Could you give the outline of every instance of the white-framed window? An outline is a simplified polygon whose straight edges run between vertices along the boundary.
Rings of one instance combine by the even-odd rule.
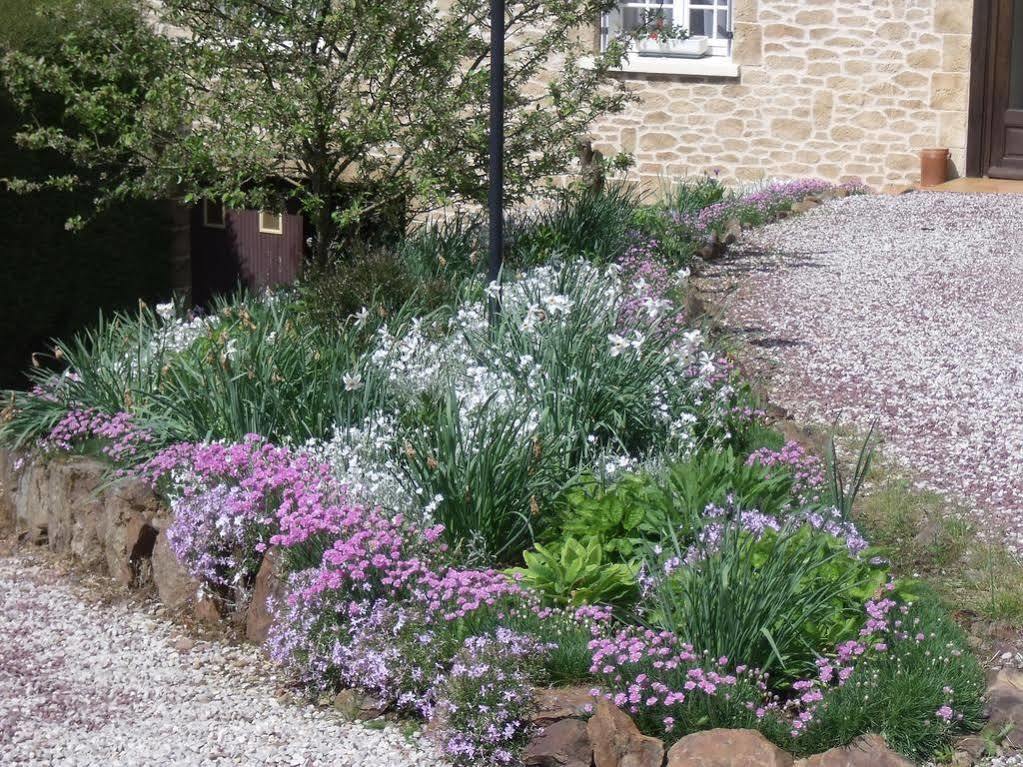
[[[259,212],[259,232],[267,234],[283,235],[283,214],[264,210]]]
[[[222,203],[207,200],[203,200],[202,206],[203,216],[203,225],[208,228],[214,228],[221,229],[225,228],[226,222],[226,212]]]
[[[609,38],[621,34],[631,35],[652,18],[662,19],[666,26],[684,28],[692,37],[702,36],[708,38],[707,55],[720,56],[729,56],[731,52],[732,28],[732,0],[621,0],[616,10],[605,15],[602,26],[602,45],[606,45]]]

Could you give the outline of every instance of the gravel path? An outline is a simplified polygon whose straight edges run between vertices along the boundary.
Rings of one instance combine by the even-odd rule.
[[[725,308],[726,322],[746,337],[763,368],[768,369],[773,399],[802,420],[830,423],[839,415],[865,429],[877,417],[887,449],[921,477],[921,484],[962,500],[1017,551],[1023,551],[1023,195],[974,195],[919,193],[897,197],[865,196],[836,201],[752,233],[728,260],[705,276]]]
[[[0,764],[80,766],[219,765],[373,766],[388,767],[438,764],[391,726],[381,731],[339,722],[332,711],[279,701],[261,658],[254,649],[213,642],[182,640],[176,627],[133,604],[94,604],[84,598],[82,589],[24,554],[0,557]]]

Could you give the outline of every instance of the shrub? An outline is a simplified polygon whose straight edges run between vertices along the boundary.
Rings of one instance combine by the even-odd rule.
[[[928,760],[958,731],[978,731],[983,724],[982,697],[986,686],[983,670],[969,649],[967,638],[929,591],[917,583],[915,588],[921,598],[910,606],[892,611],[894,616],[872,642],[867,642],[855,665],[839,685],[834,678],[814,712],[812,723],[792,746],[802,754],[816,753],[848,742],[860,734],[871,732],[883,733],[891,747],[913,759]],[[825,664],[822,671],[838,674]]]
[[[776,687],[813,671],[818,654],[855,635],[862,620],[862,605],[887,581],[884,570],[864,559],[851,556],[843,542],[808,528],[773,530],[755,521],[741,529],[739,523],[724,524],[686,552],[677,546],[653,588],[656,606],[648,620],[714,656],[739,659],[747,665],[771,673]]]

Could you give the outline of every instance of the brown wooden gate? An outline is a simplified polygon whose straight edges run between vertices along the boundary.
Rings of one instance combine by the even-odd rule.
[[[969,175],[1023,180],[1023,0],[976,0],[975,6],[971,72],[970,124],[967,169]]]

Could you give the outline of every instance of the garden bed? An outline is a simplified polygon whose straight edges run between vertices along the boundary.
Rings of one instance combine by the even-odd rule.
[[[635,752],[638,764],[682,764],[701,731],[726,728],[780,764],[882,731],[893,750],[923,759],[980,725],[984,678],[961,633],[923,585],[895,580],[849,518],[857,482],[841,483],[836,467],[774,432],[728,355],[685,317],[688,262],[697,250],[710,258],[741,229],[848,190],[801,182],[729,199],[713,181],[684,185],[662,206],[640,206],[621,193],[583,197],[516,225],[497,323],[486,321],[493,290],[475,276],[476,228],[462,223],[426,229],[384,256],[430,287],[407,297],[321,282],[291,295],[236,299],[205,317],[179,316],[172,306],[116,319],[58,350],[55,368],[5,410],[3,436],[9,444],[42,454],[85,453],[111,484],[84,504],[46,483],[62,484],[82,459],[29,461],[16,481],[19,522],[54,546],[84,549],[75,539],[102,539],[113,515],[131,532],[103,552],[112,573],[138,580],[148,558],[162,599],[187,593],[207,616],[244,613],[253,639],[268,631],[267,652],[312,696],[344,694],[355,716],[385,712],[426,720],[447,757],[456,764],[485,764],[548,763],[536,744],[560,734],[607,767]],[[581,730],[578,716],[535,718],[548,687],[592,689],[595,718]],[[171,512],[111,512],[114,496],[144,492]],[[64,520],[65,509],[90,507],[96,524]],[[160,585],[172,569],[177,587]]]

